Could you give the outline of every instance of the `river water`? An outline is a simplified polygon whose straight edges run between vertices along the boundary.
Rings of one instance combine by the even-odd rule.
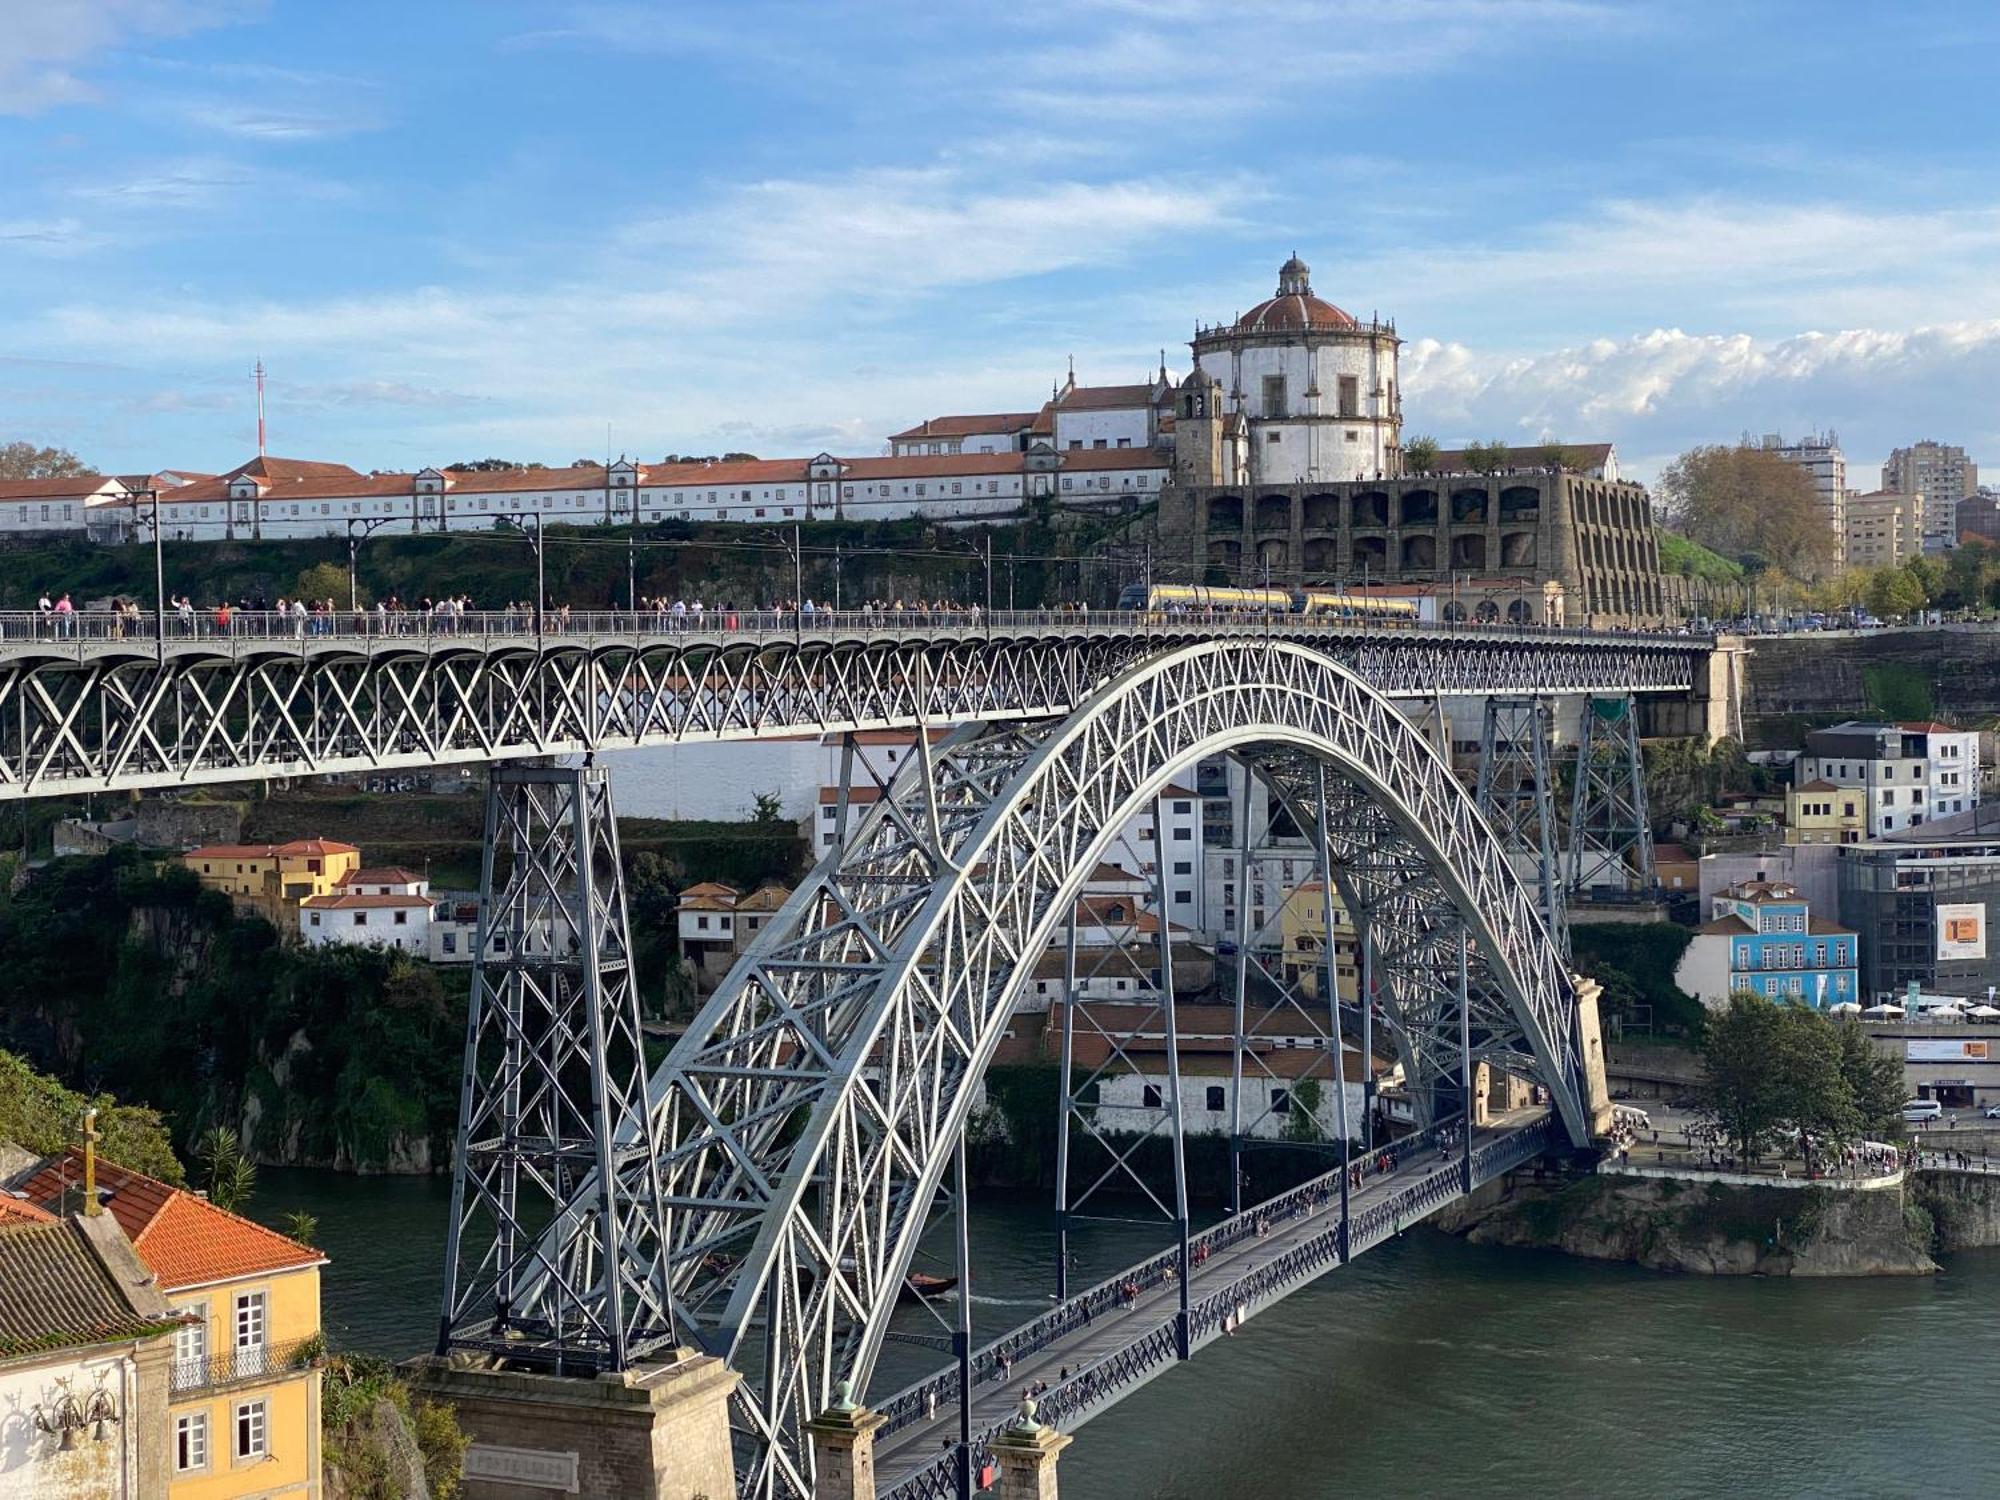
[[[1062,1490],[1070,1500],[1251,1500],[1470,1495],[1609,1497],[1874,1497],[2000,1495],[2000,1251],[1957,1255],[1939,1277],[1838,1282],[1680,1278],[1542,1253],[1479,1248],[1421,1228],[1326,1276],[1089,1424],[1062,1461]],[[315,1212],[329,1257],[322,1299],[333,1345],[401,1357],[434,1338],[449,1181],[265,1169],[254,1210],[272,1222],[293,1207]],[[973,1222],[975,1336],[983,1342],[1046,1305],[1053,1240],[1046,1207],[1024,1196],[980,1193]],[[1093,1225],[1077,1272],[1085,1285],[1160,1241],[1159,1229]],[[878,1396],[942,1361],[932,1352],[891,1344],[876,1383]],[[933,1241],[925,1265],[948,1270],[946,1244]],[[903,1326],[921,1328],[925,1313],[905,1308]]]

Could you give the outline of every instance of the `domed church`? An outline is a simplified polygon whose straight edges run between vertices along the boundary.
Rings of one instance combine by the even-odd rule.
[[[1192,343],[1195,370],[1183,384],[1177,411],[1177,479],[1187,484],[1287,484],[1385,478],[1400,468],[1400,404],[1397,377],[1398,338],[1392,323],[1361,320],[1313,292],[1309,266],[1295,254],[1280,267],[1276,293],[1227,324],[1198,328]]]

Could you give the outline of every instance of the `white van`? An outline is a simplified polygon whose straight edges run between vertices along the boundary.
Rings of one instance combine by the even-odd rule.
[[[1906,1102],[1902,1111],[1902,1117],[1905,1123],[1923,1123],[1937,1121],[1943,1117],[1944,1111],[1942,1104],[1936,1100],[1919,1099]]]
[[[1623,1103],[1614,1103],[1613,1108],[1614,1118],[1636,1131],[1650,1131],[1652,1127],[1650,1116],[1646,1110],[1640,1107]]]

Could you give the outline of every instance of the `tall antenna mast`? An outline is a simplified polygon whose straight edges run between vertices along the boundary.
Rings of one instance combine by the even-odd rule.
[[[259,357],[253,371],[256,386],[257,404],[257,451],[260,458],[266,455],[265,384],[265,370]]]

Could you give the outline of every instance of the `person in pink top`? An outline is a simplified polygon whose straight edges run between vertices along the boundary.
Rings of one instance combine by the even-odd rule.
[[[69,593],[63,592],[54,606],[57,634],[61,636],[69,636],[75,634],[75,611]]]

